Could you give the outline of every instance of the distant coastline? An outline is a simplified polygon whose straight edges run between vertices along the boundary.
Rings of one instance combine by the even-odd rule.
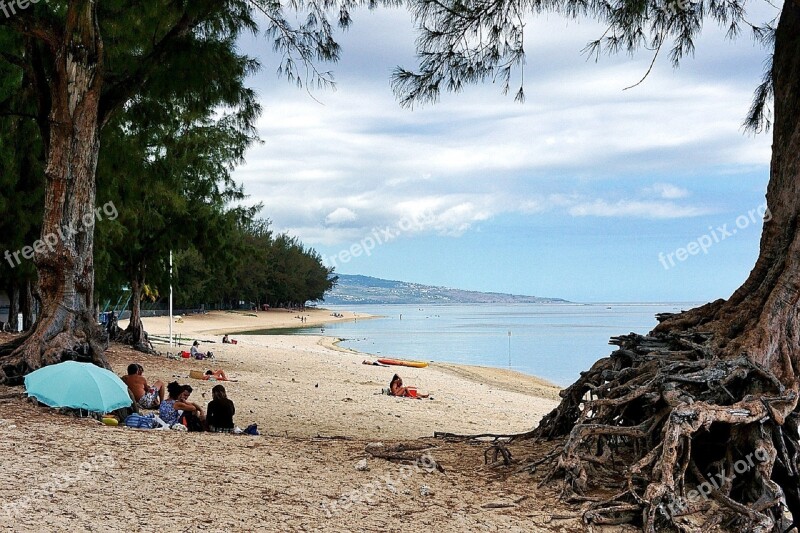
[[[340,274],[337,285],[325,295],[324,305],[366,305],[411,304],[425,305],[438,304],[497,304],[520,303],[528,304],[535,303],[573,303],[560,298],[510,294],[506,293],[474,291],[377,278],[368,276]]]

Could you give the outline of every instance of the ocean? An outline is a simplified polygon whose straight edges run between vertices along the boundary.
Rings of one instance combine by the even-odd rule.
[[[615,347],[608,344],[610,337],[633,332],[643,334],[656,327],[656,313],[675,312],[695,307],[700,303],[674,303],[523,304],[485,305],[371,305],[325,306],[331,313],[344,310],[379,316],[383,318],[329,324],[323,327],[296,328],[288,332],[294,334],[322,334],[342,338],[341,346],[381,357],[391,357],[507,368],[541,377],[561,386],[568,386],[599,358],[608,355]]]

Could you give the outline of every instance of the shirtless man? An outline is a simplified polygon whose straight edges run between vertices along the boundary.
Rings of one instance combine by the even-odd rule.
[[[154,409],[158,408],[165,395],[165,388],[163,382],[157,381],[151,386],[147,384],[146,380],[143,376],[143,366],[133,363],[128,366],[127,370],[128,374],[121,379],[125,382],[140,407],[146,409]]]

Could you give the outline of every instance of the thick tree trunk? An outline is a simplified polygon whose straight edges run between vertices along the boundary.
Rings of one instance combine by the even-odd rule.
[[[42,242],[53,243],[52,249],[44,246],[37,248],[34,258],[39,278],[40,313],[34,329],[18,344],[5,345],[0,352],[0,382],[17,383],[31,370],[69,358],[87,360],[106,367],[105,346],[93,315],[93,290],[94,278],[93,255],[95,191],[95,177],[99,146],[99,101],[103,80],[102,63],[103,49],[96,18],[95,1],[80,0],[69,3],[64,34],[52,37],[51,50],[54,60],[52,77],[50,81],[51,105],[46,162],[45,210],[42,231]]]
[[[800,2],[784,2],[777,30],[773,63],[774,103],[773,150],[767,196],[768,216],[765,220],[758,259],[746,282],[726,301],[719,300],[685,313],[667,317],[647,337],[633,335],[611,339],[621,348],[599,361],[563,392],[560,406],[545,417],[530,435],[540,438],[564,438],[564,445],[552,474],[563,474],[567,498],[592,487],[619,483],[623,490],[605,502],[591,505],[584,514],[585,522],[602,524],[637,522],[648,532],[662,530],[701,531],[699,524],[723,524],[727,531],[789,532],[800,520],[800,414],[798,410],[800,359],[800,158]],[[706,514],[692,523],[685,518],[698,513]]]
[[[786,2],[777,29],[773,69],[774,91],[774,110],[773,149],[769,184],[766,196],[769,216],[762,233],[759,257],[747,280],[727,301],[720,300],[663,322],[656,330],[661,332],[691,329],[712,332],[719,355],[735,356],[745,352],[754,361],[773,371],[785,386],[796,388],[800,358],[800,243],[800,113],[800,6],[795,2]]]

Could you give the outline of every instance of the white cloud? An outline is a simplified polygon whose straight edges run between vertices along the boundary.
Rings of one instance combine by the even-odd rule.
[[[327,215],[325,219],[325,224],[330,225],[336,225],[357,220],[358,216],[351,210],[345,207],[339,207],[332,212]]]
[[[693,217],[713,213],[711,209],[691,206],[681,206],[671,202],[638,201],[634,200],[622,200],[611,203],[604,200],[596,200],[591,202],[580,203],[569,208],[569,213],[574,216],[623,217],[655,219],[664,219]]]
[[[623,92],[647,70],[650,54],[604,58],[598,63],[586,62],[578,50],[602,30],[598,25],[569,23],[552,16],[532,22],[526,34],[538,36],[529,53],[526,80],[527,103],[521,105],[502,95],[495,84],[468,88],[460,95],[443,95],[440,103],[411,111],[399,107],[388,84],[389,71],[397,64],[412,66],[414,36],[401,30],[412,27],[405,12],[378,10],[361,16],[342,41],[342,59],[334,68],[339,86],[336,92],[313,91],[314,96],[275,81],[263,44],[260,48],[266,71],[256,80],[265,112],[258,125],[264,143],[247,153],[247,164],[236,171],[235,178],[243,183],[253,202],[262,202],[276,229],[290,231],[307,243],[345,243],[369,233],[372,228],[396,224],[405,217],[426,214],[427,225],[413,231],[458,236],[491,218],[510,213],[531,216],[547,212],[586,216],[650,218],[694,217],[711,211],[698,187],[688,205],[689,190],[681,186],[679,176],[711,176],[767,167],[769,159],[769,137],[744,137],[739,127],[762,69],[760,53],[741,44],[731,45],[712,33],[698,42],[697,55],[676,71],[661,60],[642,86]],[[705,192],[716,197],[718,189]]]
[[[649,195],[656,196],[660,198],[673,200],[688,197],[690,194],[688,190],[668,183],[657,183],[649,187],[648,187],[643,190],[644,194]]]

